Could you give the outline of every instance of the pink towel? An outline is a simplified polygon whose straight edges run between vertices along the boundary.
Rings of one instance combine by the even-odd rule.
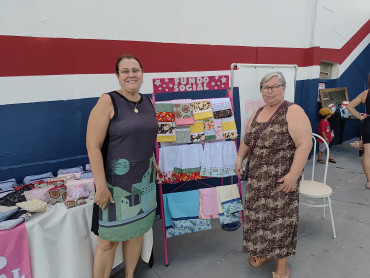
[[[201,219],[206,219],[219,218],[218,201],[216,188],[205,188],[203,189],[199,189],[200,193],[199,215],[200,220]]]
[[[191,125],[194,123],[193,115],[192,110],[193,112],[192,105],[192,100],[190,99],[181,99],[179,100],[172,100],[172,105],[174,110],[175,118],[175,122],[176,126]]]
[[[0,231],[0,273],[6,275],[6,277],[32,277],[30,263],[27,230],[25,224],[26,223],[22,223],[12,229],[8,230]]]

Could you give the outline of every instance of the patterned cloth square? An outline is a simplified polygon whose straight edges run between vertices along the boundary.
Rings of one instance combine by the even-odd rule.
[[[214,123],[213,119],[206,119],[208,120],[203,120],[204,132],[205,136],[205,140],[215,140],[216,138],[215,130],[214,127]]]
[[[211,101],[211,105],[213,113],[213,115],[215,119],[226,118],[232,116],[232,108],[231,103],[229,98],[219,98],[215,99],[212,99]]]
[[[233,185],[221,186],[216,187],[218,199],[218,206],[220,214],[220,224],[226,224],[233,223],[239,221],[239,213],[243,208],[238,187],[236,184],[231,184]]]
[[[28,185],[25,185],[20,189],[13,192],[7,195],[0,199],[0,205],[3,206],[14,206],[16,203],[21,202],[26,200],[24,193],[28,191],[25,190],[31,190],[31,185],[27,184]]]
[[[33,199],[29,201],[20,202],[15,205],[29,212],[46,212],[46,209],[47,203],[37,199]]]
[[[61,175],[57,177],[51,178],[48,179],[48,182],[59,181],[64,181],[64,183],[65,183],[70,180],[75,180],[77,178],[78,174],[76,172],[75,174],[71,174]]]
[[[64,185],[64,180],[56,180],[54,181],[47,181],[49,182],[42,181],[38,181],[34,183],[35,188],[40,188],[48,186],[53,185],[54,187]]]
[[[95,191],[95,185],[94,180],[92,177],[91,179],[77,180],[73,180],[67,181],[65,185],[67,186],[67,196],[72,196],[72,192],[73,192],[75,188],[81,185],[91,193],[94,193]]]
[[[65,201],[65,203],[64,204],[68,207],[66,208],[71,208],[77,206],[86,204],[86,200],[84,199],[80,199],[76,200]]]
[[[49,190],[50,203],[53,205],[57,203],[64,203],[67,197],[67,188],[65,185],[61,185],[63,186],[56,187]]]
[[[203,121],[195,121],[194,124],[190,125],[190,138],[191,142],[194,142],[205,141],[205,137],[204,130]]]
[[[176,119],[175,118],[173,107],[171,102],[165,102],[167,103],[162,102],[159,102],[155,103],[155,110],[157,122],[172,122]]]
[[[190,99],[185,99],[181,100],[172,100],[172,104],[175,115],[175,120],[176,126],[190,125],[194,123],[193,115],[192,110],[192,100]]]
[[[158,123],[158,127],[159,125],[157,136],[157,142],[176,142],[176,127],[174,123],[172,122],[162,122]]]
[[[47,203],[51,202],[50,201],[49,192],[50,189],[54,188],[54,185],[50,185],[48,186],[39,188],[24,192],[25,199],[28,201],[34,199],[38,199]],[[21,200],[24,201],[26,200]]]
[[[213,117],[213,115],[211,107],[211,101],[209,100],[200,100],[198,101],[194,101],[192,102],[193,112],[193,116],[194,120],[203,120],[208,119]]]
[[[224,139],[235,139],[238,137],[237,130],[235,122],[233,115],[232,117],[222,119],[222,125],[223,135]]]
[[[184,144],[191,143],[190,136],[191,138],[190,131],[190,127],[188,126],[177,126],[176,129],[176,143],[179,144]]]
[[[224,139],[222,127],[222,123],[220,119],[216,120],[215,118],[214,123],[214,128],[215,132],[216,140],[219,140]]]

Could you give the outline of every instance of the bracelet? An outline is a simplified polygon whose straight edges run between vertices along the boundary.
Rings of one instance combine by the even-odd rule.
[[[367,114],[362,114],[360,118],[360,120],[362,120],[366,117],[364,116],[367,116]]]

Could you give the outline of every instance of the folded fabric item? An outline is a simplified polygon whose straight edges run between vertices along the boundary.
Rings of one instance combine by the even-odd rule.
[[[156,102],[155,105],[155,110],[156,118],[157,122],[172,122],[176,119],[175,118],[173,107],[171,102],[162,102],[160,103]]]
[[[190,191],[165,194],[163,195],[165,216],[166,232],[166,237],[170,237],[188,233],[211,229],[210,220],[203,220],[199,219],[199,190],[194,190]]]
[[[180,145],[176,158],[174,168],[172,179],[175,181],[183,181],[196,180],[201,178],[200,173],[200,169],[203,152],[203,148],[201,144],[190,144],[186,145]]]
[[[197,100],[199,101],[194,101],[192,102],[193,112],[193,116],[194,120],[203,120],[208,119],[213,117],[212,109],[211,108],[211,104],[210,100]]]
[[[82,172],[79,179],[89,179],[93,178],[93,173],[90,171],[85,171],[83,172]]]
[[[82,186],[90,192],[88,193],[95,192],[95,185],[93,177],[92,179],[74,180],[67,181],[65,185],[66,185],[67,189],[67,195],[71,197],[72,195],[72,193],[76,187],[81,186]]]
[[[237,155],[234,141],[225,141],[221,142],[204,143],[204,149],[202,158],[201,169],[201,176],[208,177],[225,177],[235,175],[234,170],[233,172],[236,156]]]
[[[192,111],[192,100],[190,99],[185,99],[181,100],[172,100],[172,104],[175,115],[175,120],[176,126],[189,125],[193,124],[194,122]]]
[[[12,219],[1,222],[0,223],[0,230],[8,230],[13,228],[25,221],[29,220],[29,215],[28,217],[27,213],[24,213],[16,219]]]
[[[230,117],[228,118],[224,118],[222,119],[222,123],[223,135],[224,139],[236,139],[238,135],[237,134],[237,130],[235,122],[234,117]]]
[[[12,179],[4,180],[5,181],[0,181],[0,191],[5,191],[13,188],[17,186],[16,180],[13,177]]]
[[[24,185],[25,184],[28,184],[34,181],[42,180],[54,177],[52,173],[53,172],[49,172],[47,173],[46,173],[35,175],[26,176],[23,180]]]
[[[224,139],[222,127],[222,124],[221,119],[217,120],[215,118],[214,123],[214,128],[215,132],[216,140]]]
[[[49,192],[50,189],[54,188],[54,185],[50,185],[50,186],[43,187],[24,192],[25,199],[28,201],[34,199],[38,199],[47,203],[51,202],[50,201]],[[25,201],[24,199],[23,201]]]
[[[212,187],[214,188],[207,188],[199,189],[200,198],[199,207],[199,215],[200,219],[208,219],[219,218],[218,204],[218,200],[216,188]]]
[[[57,177],[51,178],[48,179],[48,182],[63,180],[64,182],[65,183],[70,180],[74,180],[78,178],[76,177],[80,178],[80,173],[76,173],[72,174],[69,174],[61,175]]]
[[[237,184],[231,184],[233,185],[221,186],[216,187],[218,199],[218,204],[220,215],[220,224],[227,224],[239,221],[239,213],[243,208]]]
[[[75,187],[71,190],[70,194],[71,194],[69,197],[68,193],[68,187],[67,190],[67,201],[73,200],[84,199],[89,197],[90,193],[83,185],[79,185]]]
[[[184,144],[191,143],[190,136],[190,127],[188,126],[177,126],[176,129],[176,143],[179,144]]]
[[[4,221],[6,220],[18,211],[19,209],[20,208],[16,207],[13,206],[11,210],[3,211],[1,212],[0,210],[0,222]]]
[[[49,182],[42,181],[38,181],[34,183],[33,184],[36,189],[39,188],[50,186],[52,185],[54,187],[64,185],[64,180],[62,179],[58,179],[60,180],[47,181]]]
[[[20,189],[8,194],[2,198],[0,200],[0,205],[3,206],[15,206],[16,203],[21,202],[26,200],[25,195],[24,197],[24,192],[28,190],[31,190],[31,185],[27,184],[28,185],[25,185]]]
[[[160,122],[159,124],[158,122],[158,127],[157,138],[157,142],[175,142],[176,140],[176,127],[174,123],[168,122]]]
[[[159,155],[158,166],[160,167],[162,174],[157,174],[157,182],[160,183],[169,183],[173,182],[173,178],[172,178],[176,160],[178,153],[180,150],[180,146],[176,145],[171,145],[173,146],[162,146],[159,150]]]
[[[61,169],[58,170],[57,175],[58,176],[66,174],[77,173],[83,172],[83,167],[81,166],[77,166],[77,167]]]
[[[85,167],[86,172],[87,171],[91,171],[91,165],[90,164],[86,164]]]
[[[211,101],[211,105],[213,113],[214,118],[216,119],[229,117],[233,115],[232,112],[232,108],[231,103],[229,98],[218,98],[216,99],[212,99]]]
[[[11,178],[11,179],[0,181],[0,184],[9,182],[13,182],[16,183],[16,179],[15,178]]]
[[[16,206],[0,206],[0,212],[5,212],[10,211],[14,209],[20,209]]]
[[[22,193],[23,192],[27,190],[31,190],[35,188],[34,183],[29,183],[31,184],[26,184],[15,187],[14,186],[14,190],[18,191],[22,189],[23,189]],[[38,182],[40,181],[35,181]]]
[[[65,185],[61,185],[63,186],[60,186],[49,189],[48,194],[49,192],[50,202],[53,205],[57,203],[64,203],[67,197],[67,188]]]
[[[80,199],[76,200],[71,200],[67,201],[66,199],[65,204],[68,207],[66,208],[71,208],[77,206],[86,204],[86,200],[84,199]]]
[[[214,127],[214,123],[213,119],[206,119],[208,120],[203,120],[204,132],[205,136],[205,140],[215,140],[216,138],[215,130]]]
[[[0,198],[2,198],[11,193],[15,191],[14,189],[8,189],[10,190],[1,191],[0,194]]]
[[[15,205],[29,212],[46,212],[46,209],[47,203],[43,201],[37,199],[33,199],[29,201],[20,202]]]
[[[194,124],[190,125],[190,138],[191,142],[194,142],[205,141],[205,135],[204,130],[203,121],[194,121]]]

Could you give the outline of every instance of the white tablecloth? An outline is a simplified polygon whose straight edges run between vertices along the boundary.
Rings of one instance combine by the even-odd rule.
[[[89,201],[86,205],[76,207],[68,209],[64,204],[57,204],[51,207],[48,207],[47,212],[35,214],[26,223],[28,237],[32,274],[33,278],[48,278],[52,277],[69,278],[89,278],[93,277],[93,258],[97,241],[97,237],[90,231],[92,215],[93,201]],[[144,261],[148,262],[150,257],[153,244],[153,238],[152,229],[145,234],[141,256]],[[114,266],[115,267],[123,262],[123,257],[122,244],[121,242],[116,251]]]

